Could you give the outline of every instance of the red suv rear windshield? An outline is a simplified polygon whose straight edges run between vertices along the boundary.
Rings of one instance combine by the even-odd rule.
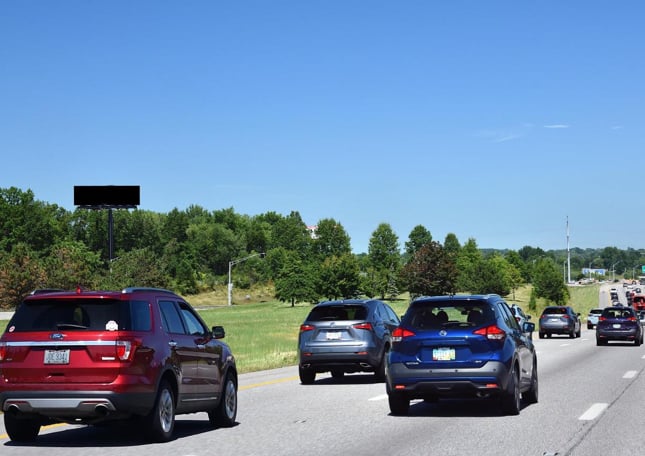
[[[120,330],[149,331],[151,327],[150,305],[146,301],[106,299],[92,299],[74,298],[66,299],[58,297],[53,299],[26,300],[19,306],[7,327],[9,332],[72,330]]]

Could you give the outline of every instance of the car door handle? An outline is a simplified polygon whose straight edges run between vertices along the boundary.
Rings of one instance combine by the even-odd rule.
[[[172,348],[176,348],[177,346],[177,342],[172,340],[168,342],[168,345]]]

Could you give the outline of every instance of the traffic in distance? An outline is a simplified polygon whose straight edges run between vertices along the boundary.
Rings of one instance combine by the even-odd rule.
[[[129,419],[144,431],[149,441],[171,441],[177,414],[206,412],[213,428],[224,428],[236,425],[238,380],[233,353],[223,341],[224,328],[209,328],[185,300],[166,290],[130,288],[115,293],[47,290],[29,297],[18,309],[0,340],[0,405],[8,438],[20,443],[36,440],[41,427],[51,423],[102,424]],[[537,327],[518,305],[510,305],[498,295],[457,295],[416,298],[400,319],[386,303],[378,300],[331,301],[316,305],[301,326],[298,344],[300,384],[316,385],[316,374],[331,373],[332,379],[341,382],[345,374],[367,372],[384,385],[391,416],[408,415],[411,405],[418,400],[431,404],[446,400],[449,407],[454,399],[476,399],[491,404],[503,415],[516,415],[538,401],[538,354],[531,336],[536,329],[541,338],[578,338],[583,324],[581,316],[568,308],[544,310]],[[635,309],[633,298],[640,293],[638,285],[610,289],[611,300],[590,312],[586,322],[594,327],[597,345],[626,341],[638,346],[643,342],[644,311]],[[151,363],[151,354],[158,352],[163,356]],[[145,382],[132,381],[139,375],[147,376]],[[150,384],[148,391],[133,385]]]

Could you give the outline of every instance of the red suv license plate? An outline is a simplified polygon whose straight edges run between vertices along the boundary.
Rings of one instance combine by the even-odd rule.
[[[455,348],[434,348],[433,351],[433,361],[448,361],[455,360]]]
[[[69,364],[70,350],[66,349],[64,350],[45,350],[44,355],[44,364]]]

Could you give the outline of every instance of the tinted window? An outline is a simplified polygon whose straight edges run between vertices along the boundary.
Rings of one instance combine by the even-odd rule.
[[[437,301],[435,302],[420,302],[413,305],[406,314],[404,318],[405,324],[418,329],[436,329],[452,327],[460,327],[477,326],[494,322],[494,312],[487,303],[467,301],[457,301],[441,302]]]
[[[120,300],[102,299],[71,299],[58,298],[54,299],[29,300],[22,303],[16,311],[8,327],[12,327],[14,331],[50,331],[62,329],[71,330],[105,330],[108,323],[115,322],[120,330],[132,330],[131,317],[128,303]]]
[[[150,331],[152,328],[151,316],[150,311],[150,307],[147,301],[138,301],[134,300],[130,302],[130,311],[132,323],[132,330],[137,331]]]
[[[549,307],[545,309],[544,308],[543,314],[567,314],[567,308],[565,307]]]
[[[192,335],[203,335],[207,332],[206,330],[198,318],[185,303],[180,303],[182,318],[183,316],[185,324],[188,329],[188,333]]]
[[[612,307],[610,308],[605,308],[602,313],[602,316],[606,318],[628,318],[636,316],[631,308],[621,307]]]
[[[307,319],[309,321],[328,321],[351,320],[365,320],[367,317],[367,308],[361,305],[339,305],[337,306],[318,306],[312,310]]]
[[[499,306],[500,310],[502,313],[502,317],[505,322],[509,328],[516,329],[520,329],[519,325],[513,314],[506,304],[500,301]]]
[[[169,333],[182,334],[186,333],[185,329],[183,325],[182,319],[174,302],[172,301],[159,301],[159,306],[162,316],[164,329]]]
[[[388,315],[389,319],[392,323],[398,323],[399,321],[399,319],[394,311],[389,306],[385,305],[385,308]]]

